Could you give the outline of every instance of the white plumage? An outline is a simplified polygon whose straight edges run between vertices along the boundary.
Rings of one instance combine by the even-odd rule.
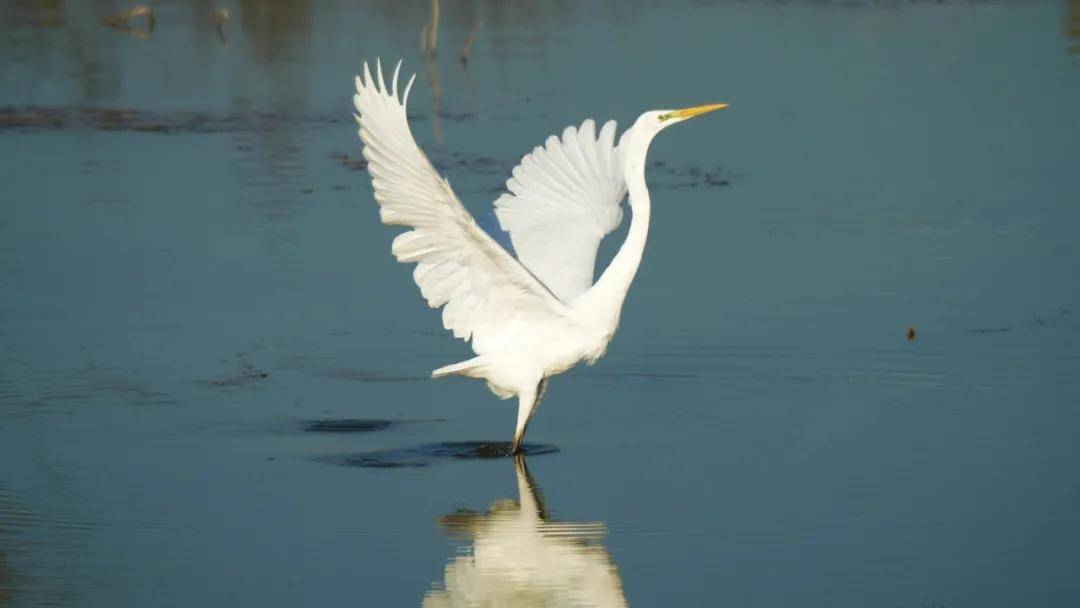
[[[458,375],[484,379],[500,398],[520,398],[513,449],[516,453],[550,376],[563,372],[581,361],[593,362],[603,354],[617,327],[622,305],[641,259],[647,235],[650,203],[644,177],[644,161],[651,139],[666,126],[726,106],[719,104],[672,111],[646,111],[615,145],[615,122],[607,122],[597,134],[593,120],[565,129],[561,138],[553,136],[523,159],[507,183],[508,192],[495,201],[495,212],[502,227],[509,232],[517,259],[480,228],[416,144],[406,118],[406,103],[416,75],[398,96],[399,61],[388,88],[379,63],[374,79],[366,62],[356,81],[355,104],[360,133],[382,222],[411,228],[393,240],[392,252],[401,263],[417,263],[413,276],[430,307],[443,307],[443,325],[457,337],[470,341],[476,357],[435,370],[432,376]],[[592,282],[599,241],[621,223],[621,203],[628,192],[633,215],[627,239],[596,284]]]
[[[618,226],[622,218],[621,202],[627,193],[619,151],[614,142],[616,123],[608,120],[597,137],[594,122],[589,118],[578,128],[569,125],[560,138],[551,135],[545,144],[524,157],[507,182],[508,192],[495,201],[496,215],[502,227],[512,235],[512,242],[520,260],[560,299],[568,302],[592,286],[596,254],[602,238]]]

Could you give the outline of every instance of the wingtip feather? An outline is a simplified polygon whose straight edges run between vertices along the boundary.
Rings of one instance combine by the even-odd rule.
[[[370,69],[368,61],[364,61],[363,68],[363,80],[365,88],[372,86],[372,78]]]
[[[395,67],[392,79],[392,93],[395,100],[398,99],[398,82],[400,69],[402,65],[403,59],[399,59]]]
[[[412,87],[414,83],[416,78],[415,72],[410,78],[405,89],[402,101],[402,105],[403,107],[407,106],[408,98]]]

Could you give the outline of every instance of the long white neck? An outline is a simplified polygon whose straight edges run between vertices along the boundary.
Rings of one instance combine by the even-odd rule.
[[[645,159],[652,134],[644,134],[639,140],[631,141],[625,161],[625,174],[632,217],[627,237],[617,253],[594,286],[583,296],[590,309],[605,316],[611,315],[611,321],[616,325],[628,291],[640,265],[646,243],[650,219],[651,203],[645,180]]]

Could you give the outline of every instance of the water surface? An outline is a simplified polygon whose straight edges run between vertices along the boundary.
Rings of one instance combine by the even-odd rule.
[[[1069,2],[929,2],[443,3],[436,58],[421,58],[418,41],[430,3],[231,2],[223,36],[209,4],[162,0],[152,32],[124,31],[101,25],[121,5],[9,0],[0,8],[0,606],[53,605],[514,605],[1003,607],[1076,605],[1080,531],[1076,403],[1080,402],[1080,254],[1076,162],[1080,155],[1080,4]],[[728,101],[730,109],[667,131],[652,146],[648,176],[655,206],[648,250],[608,354],[599,364],[557,377],[530,428],[528,467],[511,459],[460,457],[510,439],[515,411],[475,381],[427,379],[431,369],[469,356],[467,346],[448,337],[388,248],[396,231],[379,224],[350,112],[352,78],[364,60],[380,56],[418,73],[409,111],[416,137],[471,210],[486,210],[521,155],[569,123],[614,117],[625,127],[643,110]],[[457,56],[478,23],[467,67]],[[622,231],[601,252],[610,258]]]

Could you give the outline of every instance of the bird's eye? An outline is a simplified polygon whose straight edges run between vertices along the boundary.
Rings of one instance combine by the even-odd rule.
[[[670,118],[671,114],[672,113],[663,113],[658,116],[658,121],[662,122]]]

